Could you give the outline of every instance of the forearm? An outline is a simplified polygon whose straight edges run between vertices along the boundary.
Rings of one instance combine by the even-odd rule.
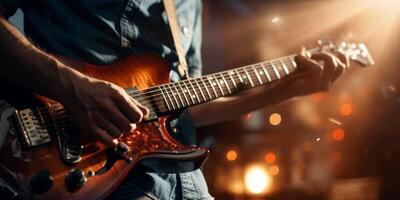
[[[226,97],[222,98],[203,104],[193,107],[189,108],[189,112],[195,123],[197,127],[208,125],[228,120],[234,119],[241,115],[257,109],[278,103],[290,97],[290,94],[282,91],[286,87],[281,82],[279,85],[277,84],[267,87],[264,86],[256,88],[250,90],[231,97]]]
[[[32,45],[32,43],[0,14],[0,75],[0,79],[2,79],[35,92],[58,100],[61,91],[59,86],[62,78],[65,78],[64,74],[70,74],[79,73],[74,70],[67,67],[48,54]]]

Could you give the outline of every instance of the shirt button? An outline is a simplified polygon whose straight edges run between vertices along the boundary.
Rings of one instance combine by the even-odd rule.
[[[184,35],[187,35],[189,32],[189,30],[187,26],[184,26],[181,28]]]

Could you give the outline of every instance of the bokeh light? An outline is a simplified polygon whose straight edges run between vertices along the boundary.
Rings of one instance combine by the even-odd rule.
[[[280,114],[278,113],[274,113],[270,115],[269,120],[270,124],[274,126],[276,126],[280,124],[282,120],[282,118]]]
[[[236,151],[234,150],[229,150],[226,155],[227,160],[230,161],[234,161],[237,159],[237,155],[238,156]]]
[[[332,133],[332,139],[336,140],[337,141],[342,141],[345,137],[345,133],[343,129],[339,128],[335,129]]]
[[[276,155],[274,153],[270,152],[266,154],[264,158],[265,161],[270,164],[274,162],[275,162],[276,158]]]
[[[244,177],[246,189],[251,193],[254,194],[261,194],[267,191],[268,191],[272,184],[272,178],[263,166],[261,165],[254,164],[249,167],[245,172],[245,176]]]
[[[353,106],[351,104],[347,103],[340,106],[340,114],[344,116],[350,116],[353,112]]]
[[[278,174],[280,169],[279,168],[277,165],[272,165],[269,169],[268,171],[270,175],[274,176]]]

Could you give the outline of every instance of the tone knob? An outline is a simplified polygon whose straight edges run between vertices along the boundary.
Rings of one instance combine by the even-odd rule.
[[[30,185],[32,189],[35,194],[43,194],[49,190],[52,187],[53,183],[53,179],[48,170],[41,170],[31,178],[30,183]]]
[[[65,183],[67,187],[68,191],[73,192],[78,190],[86,183],[87,179],[86,175],[85,174],[82,170],[78,168],[73,168],[75,169],[70,170],[65,177]]]

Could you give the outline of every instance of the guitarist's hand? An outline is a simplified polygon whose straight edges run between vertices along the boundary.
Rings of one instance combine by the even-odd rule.
[[[80,126],[84,132],[90,134],[105,144],[114,147],[118,144],[116,139],[123,134],[131,131],[136,128],[136,123],[139,123],[143,118],[148,116],[149,110],[127,94],[122,88],[114,84],[85,76],[80,74],[71,73],[74,75],[67,75],[61,78],[62,87],[66,89],[65,95],[60,96],[60,101],[64,106],[72,120]]]
[[[287,81],[289,87],[288,90],[291,96],[297,96],[304,95],[316,92],[323,91],[330,89],[334,81],[338,79],[340,75],[344,72],[349,65],[349,60],[344,54],[338,53],[334,55],[329,53],[317,53],[310,55],[311,54],[303,49],[302,53],[295,58],[296,63],[298,67],[298,71],[291,77],[288,79],[282,81]]]

